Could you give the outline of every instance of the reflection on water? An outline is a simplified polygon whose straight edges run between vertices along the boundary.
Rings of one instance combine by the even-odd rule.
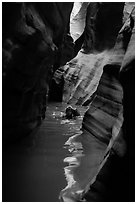
[[[65,142],[64,147],[68,150],[69,154],[64,160],[64,162],[68,164],[67,165],[64,169],[65,176],[67,181],[67,186],[61,191],[60,195],[60,199],[66,202],[73,202],[80,201],[81,199],[81,195],[84,190],[89,188],[89,186],[95,179],[98,172],[100,168],[101,163],[104,157],[106,149],[106,145],[99,141],[97,139],[87,132],[83,130],[73,136],[72,136]]]
[[[59,120],[59,122],[66,130],[65,132],[64,130],[64,135],[69,136],[65,143],[64,144],[63,148],[69,151],[68,152],[67,156],[63,159],[63,161],[65,164],[64,171],[67,183],[67,185],[61,192],[59,198],[64,201],[76,201],[76,194],[79,195],[82,191],[82,187],[81,189],[80,183],[76,177],[77,177],[77,168],[80,166],[81,169],[81,158],[85,156],[83,152],[83,148],[82,143],[79,139],[82,134],[81,127],[82,122],[84,114],[87,109],[87,107],[82,107],[78,106],[76,107],[80,113],[80,117],[79,115],[76,119],[67,120],[69,119],[63,119],[64,113],[61,109],[65,110],[67,104],[63,104],[63,106],[61,107],[57,107],[55,111],[54,110],[52,114],[54,119]],[[73,198],[73,193],[74,195],[75,198]],[[78,195],[77,198],[79,200]],[[79,177],[79,172],[78,175]],[[67,163],[67,167],[66,165]]]
[[[59,201],[59,195],[60,191],[64,188],[66,184],[66,180],[64,176],[64,170],[63,170],[65,163],[63,161],[65,157],[69,157],[70,152],[68,152],[66,148],[69,145],[64,145],[68,138],[78,133],[80,129],[83,116],[86,109],[85,107],[81,108],[78,107],[78,111],[82,115],[74,120],[68,120],[61,118],[64,114],[67,104],[58,103],[54,103],[48,105],[45,119],[41,125],[30,136],[25,138],[21,141],[16,144],[11,144],[4,148],[3,151],[3,199],[10,202],[55,202]],[[75,152],[74,148],[72,152]],[[82,147],[78,147],[79,149]]]
[[[11,202],[55,202],[59,201],[59,196],[62,201],[75,201],[80,200],[79,196],[96,174],[105,152],[106,146],[97,140],[85,131],[81,131],[81,127],[83,116],[87,108],[88,107],[76,107],[81,115],[74,120],[68,120],[61,118],[64,114],[67,104],[58,103],[48,104],[46,115],[46,117],[41,126],[28,137],[24,138],[20,143],[11,145],[4,150],[3,157],[3,200],[4,198]]]
[[[80,163],[81,157],[83,157],[84,156],[83,151],[82,143],[77,141],[75,141],[75,137],[76,137],[81,134],[81,132],[77,134],[69,138],[65,144],[64,143],[64,148],[68,149],[68,150],[71,154],[71,156],[65,158],[64,161],[64,162],[68,163],[68,166],[65,167],[64,170],[67,182],[67,186],[62,190],[60,194],[60,198],[62,198],[64,202],[65,201],[70,202],[68,201],[73,201],[72,197],[74,192],[81,192],[80,189],[78,181],[77,183],[74,177],[74,169],[76,169],[79,165],[80,167]]]

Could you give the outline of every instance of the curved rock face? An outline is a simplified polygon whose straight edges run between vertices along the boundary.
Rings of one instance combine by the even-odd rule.
[[[104,100],[103,101],[109,109],[115,111],[112,113],[119,113],[116,117],[118,122],[113,123],[113,126],[111,136],[112,137],[109,141],[108,149],[112,154],[112,150],[114,150],[115,154],[110,155],[100,170],[97,176],[95,181],[90,186],[84,196],[85,201],[99,201],[101,198],[101,201],[111,201],[115,191],[115,198],[113,198],[113,201],[134,201],[135,197],[134,190],[134,174],[135,176],[134,167],[134,153],[135,155],[134,146],[135,141],[134,134],[134,100],[135,102],[134,93],[135,78],[134,71],[135,68],[134,63],[135,56],[134,55],[135,51],[134,47],[135,43],[134,38],[134,6],[132,3],[132,10],[130,7],[130,13],[127,17],[124,24],[119,32],[114,49],[114,52],[110,61],[112,65],[111,65],[115,70],[115,65],[120,65],[119,77],[117,82],[121,88],[123,95],[123,99],[121,100],[121,111],[119,108],[114,110],[112,107],[110,108]],[[85,121],[89,121],[86,123],[88,124],[90,120],[91,127],[94,123],[94,112],[89,111],[94,108],[95,104],[102,104],[100,99],[98,103],[95,98],[91,104],[87,114],[89,113],[93,119],[87,119],[85,114]],[[111,95],[111,91],[106,88],[107,93],[106,91],[103,95],[104,88],[100,93],[104,96],[112,95],[111,96],[111,103],[115,97],[121,98],[122,94],[116,94],[116,91]],[[104,130],[106,125],[108,128],[108,123],[112,123],[112,119],[109,119],[110,113],[106,120],[102,120],[105,122],[103,129]],[[104,78],[105,71],[104,71],[99,84],[98,89],[99,90]],[[116,168],[117,165],[122,170],[122,174]],[[99,129],[95,129],[99,133],[102,126],[99,125]],[[94,125],[90,130],[93,132],[95,128]],[[114,71],[111,71],[114,78],[115,76]],[[101,117],[99,117],[97,121],[101,122]],[[113,80],[109,83],[112,87]],[[128,8],[126,4],[124,11]],[[107,190],[103,192],[102,188]],[[100,111],[100,108],[95,111]],[[83,125],[86,124],[83,120]],[[102,115],[105,117],[106,113]],[[117,104],[120,102],[118,99]],[[106,138],[107,134],[103,137]],[[121,112],[123,109],[124,113]],[[101,135],[103,135],[103,131]],[[98,90],[97,95],[98,97]]]
[[[135,65],[135,4],[130,2],[124,3],[104,3],[91,3],[87,13],[86,26],[83,34],[80,40],[78,38],[77,42],[83,44],[83,48],[74,59],[73,59],[64,66],[57,70],[54,77],[58,84],[64,79],[64,89],[63,100],[73,105],[88,105],[89,108],[85,114],[82,125],[83,135],[86,130],[89,137],[98,139],[99,142],[107,145],[106,151],[106,155],[98,165],[96,174],[91,179],[82,195],[82,200],[85,201],[134,201],[134,153],[135,155],[134,146],[135,139],[134,136],[134,114],[135,110],[134,103],[134,89],[135,79],[134,80]],[[72,189],[73,199],[76,201],[80,196]],[[123,170],[121,172],[115,168],[117,166]],[[90,21],[90,16],[92,20]]]
[[[86,14],[87,7],[89,3],[90,2],[75,2],[74,5],[71,15],[70,22],[70,33],[74,40],[75,41],[80,37],[84,30],[85,26],[85,22]]]
[[[4,135],[16,135],[16,137],[20,137],[20,135],[24,135],[34,128],[45,115],[46,105],[46,95],[48,92],[48,87],[49,81],[52,75],[59,65],[66,63],[66,59],[71,57],[72,52],[71,52],[73,45],[73,41],[69,35],[69,24],[70,14],[73,7],[73,3],[60,3],[62,2],[54,3],[55,2],[47,3],[30,3],[3,3],[3,55],[3,128]]]
[[[51,88],[57,88],[55,95],[50,92],[51,98],[55,100],[57,96],[59,101],[64,101],[73,105],[85,105],[89,107],[84,117],[82,125],[83,135],[85,134],[94,141],[94,137],[103,147],[103,155],[96,159],[96,168],[94,174],[81,192],[79,198],[83,201],[113,201],[130,201],[134,201],[134,187],[132,191],[130,185],[134,186],[134,122],[134,103],[135,47],[135,7],[133,2],[129,2],[125,3],[121,2],[90,2],[87,9],[85,29],[81,36],[75,42],[75,46],[69,32],[69,21],[73,3],[50,2],[48,3],[3,3],[3,126],[4,136],[14,136],[19,137],[27,133],[35,127],[41,119],[45,117],[46,103],[46,96],[49,90],[50,78],[54,75],[53,79],[55,83]],[[72,188],[72,192],[75,201],[75,193]],[[54,72],[60,65],[60,68],[55,73]],[[75,56],[71,61],[68,61]],[[64,66],[67,61],[68,63]]]
[[[97,90],[90,106],[84,117],[82,127],[91,133],[91,135],[108,144],[112,136],[112,132],[115,124],[120,112],[123,112],[122,100],[123,98],[123,92],[122,87],[118,80],[118,75],[119,67],[118,67],[109,65],[104,68],[104,71],[98,86]]]
[[[55,78],[61,78],[62,75],[65,81],[64,90],[63,100],[72,104],[77,104],[81,105],[85,103],[95,91],[97,87],[98,83],[103,71],[103,67],[108,64],[123,66],[122,63],[124,63],[126,55],[130,56],[128,53],[127,45],[129,47],[131,43],[132,45],[130,48],[132,59],[134,58],[134,29],[132,24],[133,18],[130,17],[129,16],[131,13],[134,5],[131,3],[130,8],[132,4],[132,9],[130,9],[130,14],[128,15],[126,14],[127,3],[123,9],[123,4],[115,4],[115,10],[119,13],[119,17],[120,21],[116,18],[116,20],[114,19],[116,27],[120,29],[112,33],[112,28],[108,26],[107,31],[104,31],[112,34],[111,38],[113,38],[113,40],[106,38],[99,43],[103,47],[103,51],[100,51],[95,48],[91,50],[86,54],[80,51],[77,56],[65,65],[65,66],[60,68],[55,75]],[[102,5],[104,10],[106,5],[106,10],[111,6],[113,9],[113,4],[107,4],[104,3],[100,5],[100,10]],[[105,44],[109,44],[113,42],[113,46],[107,47],[107,45]],[[111,23],[107,23],[107,19],[110,17],[106,17],[106,24],[110,25]],[[85,35],[85,41],[87,41],[87,37]],[[91,41],[92,39],[92,35],[90,35]],[[131,26],[130,23],[130,18],[131,18]],[[104,12],[99,10],[98,12]],[[86,27],[84,31],[86,33]],[[98,38],[96,41],[99,42]],[[120,22],[124,19],[122,23]],[[131,32],[133,33],[131,37]],[[95,27],[96,25],[96,20],[96,16]]]

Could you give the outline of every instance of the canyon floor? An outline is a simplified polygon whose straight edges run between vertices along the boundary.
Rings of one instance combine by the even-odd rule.
[[[67,184],[64,174],[64,167],[67,165],[63,161],[69,154],[68,150],[63,146],[69,137],[79,132],[82,120],[82,116],[74,120],[63,120],[62,116],[66,106],[66,104],[57,103],[55,104],[50,104],[47,108],[46,117],[41,126],[35,130],[33,132],[30,136],[16,143],[3,146],[3,201],[18,202],[46,202],[50,201],[54,202],[59,201],[59,196],[60,192]],[[85,108],[80,108],[81,116],[85,112]]]
[[[105,148],[103,144],[90,136],[82,133],[81,128],[84,113],[87,109],[87,107],[77,107],[81,115],[74,120],[67,120],[62,118],[67,104],[58,103],[48,104],[46,115],[46,117],[41,126],[34,130],[30,136],[17,142],[17,143],[7,145],[3,147],[3,201],[18,202],[58,202],[60,196],[66,201],[72,201],[71,194],[75,193],[86,186],[90,179],[94,174],[96,170],[99,154],[102,154]]]

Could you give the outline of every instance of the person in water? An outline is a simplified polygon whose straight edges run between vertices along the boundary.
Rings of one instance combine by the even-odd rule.
[[[72,108],[71,106],[68,106],[65,111],[65,115],[66,113],[65,118],[70,119],[72,119],[76,117],[76,116],[80,116],[80,114],[76,108]]]

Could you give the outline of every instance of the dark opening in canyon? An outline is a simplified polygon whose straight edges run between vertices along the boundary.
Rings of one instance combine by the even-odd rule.
[[[2,202],[56,202],[60,201],[67,202],[135,202],[135,2],[31,2],[2,2],[2,9]],[[67,106],[73,115],[68,115]]]

